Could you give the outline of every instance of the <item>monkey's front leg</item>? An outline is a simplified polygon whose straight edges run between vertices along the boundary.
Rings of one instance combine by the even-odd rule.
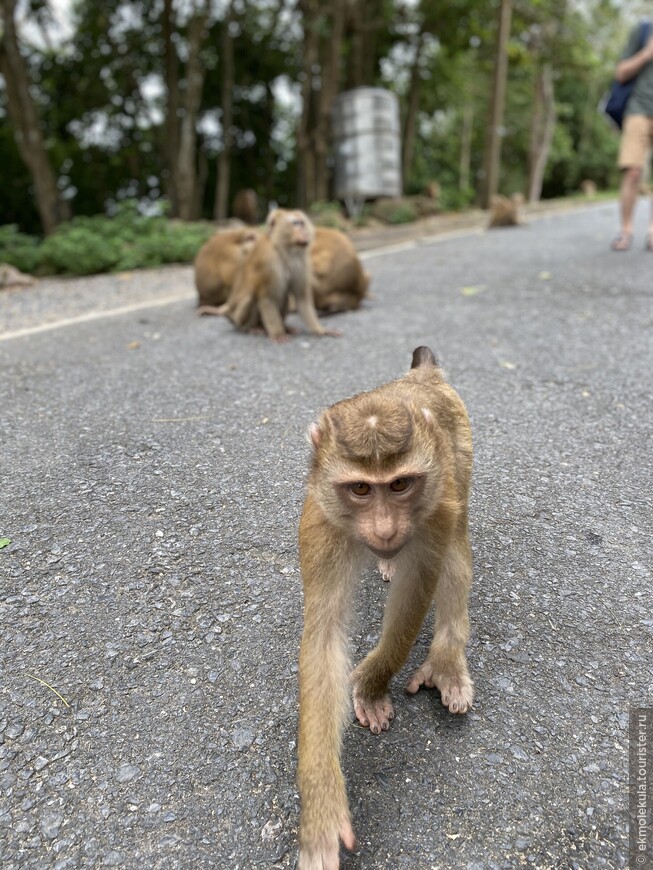
[[[314,304],[310,287],[307,287],[301,291],[296,293],[297,310],[302,320],[309,331],[313,334],[336,337],[341,337],[341,331],[325,328],[320,322]]]
[[[358,666],[352,675],[354,707],[356,715],[361,725],[368,727],[374,735],[388,729],[394,716],[394,709],[388,690],[390,680],[405,663],[430,605],[433,593],[433,583],[430,577],[422,578],[409,576],[401,566],[396,566],[397,575],[390,586],[384,617],[381,638],[378,645]]]
[[[276,342],[283,342],[287,341],[291,338],[287,333],[282,314],[272,298],[268,297],[264,297],[259,300],[258,305],[259,314],[265,330],[270,339]]]
[[[300,556],[304,586],[304,625],[300,653],[300,692],[298,762],[298,780],[301,802],[299,870],[336,870],[339,866],[339,840],[349,849],[354,849],[356,841],[352,827],[344,780],[340,765],[342,731],[348,708],[348,659],[346,645],[346,615],[349,608],[350,589],[354,582],[351,565],[347,568],[342,563],[346,561],[333,544],[333,532],[318,521],[317,511],[312,509],[309,499],[300,526]]]
[[[427,658],[413,675],[406,688],[409,693],[416,693],[422,684],[428,688],[437,687],[440,691],[443,704],[454,714],[465,714],[472,705],[474,696],[473,683],[469,674],[466,658],[466,646],[469,635],[468,598],[472,577],[472,557],[466,528],[449,545],[445,554],[435,594],[436,612],[434,637]]]

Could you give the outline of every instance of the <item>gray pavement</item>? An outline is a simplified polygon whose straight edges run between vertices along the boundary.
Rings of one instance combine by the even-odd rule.
[[[471,518],[475,568],[468,663],[476,685],[476,706],[466,718],[450,717],[434,691],[405,696],[401,685],[429,646],[428,624],[394,687],[397,715],[390,732],[377,738],[352,723],[345,733],[344,765],[360,851],[342,857],[345,870],[627,867],[628,705],[653,705],[653,613],[651,589],[651,348],[653,255],[644,251],[645,205],[640,204],[636,245],[627,255],[607,250],[617,222],[613,202],[539,220],[520,228],[419,240],[365,255],[374,294],[362,310],[334,318],[342,339],[299,336],[285,346],[238,334],[223,319],[196,319],[189,268],[37,285],[0,301],[0,532],[13,543],[0,550],[0,865],[3,869],[103,867],[144,868],[293,868],[298,810],[296,787],[297,657],[301,625],[301,588],[295,540],[308,456],[305,430],[321,406],[404,373],[416,344],[432,346],[469,407],[476,450]],[[351,651],[356,662],[378,637],[385,585],[373,571],[361,580]]]

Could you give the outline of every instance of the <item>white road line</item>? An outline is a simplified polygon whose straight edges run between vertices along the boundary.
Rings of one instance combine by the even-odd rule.
[[[0,341],[4,341],[49,331],[73,325],[131,313],[140,310],[164,306],[173,303],[192,299],[195,295],[195,291],[187,291],[183,293],[156,300],[144,301],[112,309],[90,312],[78,316],[32,327],[28,327],[3,334],[0,334]]]

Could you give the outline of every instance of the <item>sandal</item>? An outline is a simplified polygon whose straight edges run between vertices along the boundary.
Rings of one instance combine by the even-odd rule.
[[[628,251],[632,245],[633,235],[629,232],[622,231],[616,236],[611,245],[611,249],[614,251],[621,252]],[[653,242],[649,237],[649,241]]]

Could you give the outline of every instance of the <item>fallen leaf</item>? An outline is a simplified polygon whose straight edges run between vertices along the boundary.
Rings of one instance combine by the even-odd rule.
[[[463,287],[460,292],[464,296],[472,296],[476,295],[485,291],[486,287],[485,285],[481,285],[477,286],[467,286]]]
[[[136,349],[140,347],[140,342],[138,341],[133,341],[129,343],[128,342],[127,349],[132,350]]]
[[[11,544],[11,539],[4,537],[0,539],[0,549],[4,548]]]
[[[516,364],[513,363],[505,360],[501,360],[500,365],[504,368],[509,370],[513,370],[516,368]]]
[[[540,272],[538,277],[542,280],[550,280],[551,278],[551,273],[547,271],[544,271]]]

